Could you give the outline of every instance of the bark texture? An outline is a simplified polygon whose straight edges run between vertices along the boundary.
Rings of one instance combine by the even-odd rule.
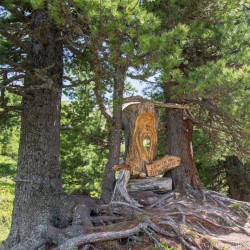
[[[46,229],[47,225],[52,224],[57,227],[63,227],[64,222],[61,220],[60,209],[60,198],[62,194],[61,173],[59,162],[59,157],[60,115],[60,109],[61,91],[63,68],[63,47],[61,41],[59,41],[60,33],[49,17],[46,10],[35,10],[33,14],[30,27],[32,36],[31,41],[31,52],[28,56],[29,61],[32,66],[32,71],[27,71],[24,85],[28,96],[24,96],[22,102],[21,131],[18,166],[16,180],[14,207],[11,231],[5,244],[10,248],[17,249],[24,249],[21,244],[27,240],[31,241],[43,233]]]
[[[192,186],[195,189],[199,189],[201,186],[201,184],[196,167],[194,162],[193,155],[192,141],[193,125],[192,121],[188,115],[186,111],[180,110],[174,110],[172,109],[168,111],[167,116],[168,140],[169,154],[181,157],[181,165],[177,168],[176,168],[171,171],[171,175],[173,180],[173,185],[175,190],[183,194],[185,193],[187,188],[187,184]]]

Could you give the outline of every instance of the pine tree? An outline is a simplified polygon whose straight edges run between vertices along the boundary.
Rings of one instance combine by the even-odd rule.
[[[185,194],[184,180],[194,188],[200,188],[200,183],[197,171],[194,165],[192,153],[190,147],[193,123],[202,128],[215,139],[214,143],[226,143],[228,147],[232,151],[246,154],[247,144],[242,136],[250,133],[246,131],[247,111],[242,109],[249,98],[247,98],[249,85],[247,79],[249,78],[247,58],[249,54],[246,40],[248,39],[247,25],[246,21],[248,17],[244,9],[246,7],[244,3],[233,3],[227,4],[217,1],[210,3],[206,1],[156,1],[151,4],[146,4],[148,8],[162,19],[162,32],[171,30],[175,34],[175,38],[168,44],[162,45],[163,50],[161,59],[152,66],[159,67],[161,71],[158,84],[162,89],[166,101],[175,101],[181,103],[188,103],[192,109],[193,116],[179,111],[169,111],[167,116],[169,153],[181,156],[188,152],[189,157],[182,161],[184,166],[172,170],[172,175],[176,189]],[[190,138],[184,149],[180,142],[175,144],[178,133],[182,133],[179,138]],[[177,52],[174,56],[165,52],[171,46],[175,48]],[[175,130],[179,123],[180,129]],[[242,100],[241,104],[236,100]],[[243,38],[239,34],[244,34]],[[188,159],[192,159],[190,163]]]
[[[60,105],[62,89],[63,65],[63,45],[61,39],[61,32],[52,17],[49,11],[49,4],[44,1],[22,1],[18,3],[15,1],[5,1],[1,4],[3,6],[0,33],[2,39],[6,39],[11,46],[9,55],[3,54],[5,60],[2,58],[2,66],[7,73],[8,79],[2,82],[2,87],[10,91],[15,92],[22,96],[21,133],[17,174],[16,176],[15,197],[11,231],[6,243],[7,247],[18,249],[29,248],[28,240],[32,244],[37,244],[49,221],[56,226],[60,226],[61,221],[60,206],[60,200],[62,195],[61,172],[59,161],[60,110]],[[14,80],[21,80],[24,81],[16,84]]]

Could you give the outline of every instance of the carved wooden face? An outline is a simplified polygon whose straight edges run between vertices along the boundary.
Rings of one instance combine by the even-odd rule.
[[[151,136],[154,132],[155,134],[155,118],[153,113],[152,113],[146,112],[148,113],[143,113],[137,117],[136,124],[136,129],[140,131],[142,133],[146,135]]]
[[[147,113],[143,113],[138,116],[136,121],[134,134],[135,146],[136,150],[139,154],[140,158],[148,162],[152,161],[155,153],[157,141],[157,135],[155,126],[156,120],[155,122],[155,117],[153,113],[145,112]],[[146,139],[150,145],[146,146],[145,147],[144,143]]]

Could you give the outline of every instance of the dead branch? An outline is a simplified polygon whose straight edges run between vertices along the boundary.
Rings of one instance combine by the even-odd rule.
[[[111,199],[111,203],[122,203],[130,205],[128,206],[132,206],[135,208],[144,207],[141,205],[131,197],[129,195],[127,191],[127,184],[130,178],[130,171],[128,170],[121,170],[119,173],[116,183],[114,191]]]
[[[174,109],[185,109],[185,110],[189,109],[189,106],[188,105],[184,105],[172,103],[165,103],[153,101],[154,105],[160,107]]]
[[[138,102],[149,102],[153,103],[156,107],[160,107],[174,109],[189,109],[189,107],[188,105],[184,105],[175,103],[165,103],[152,100],[147,99],[140,96],[131,96],[133,97],[128,97],[123,99],[123,103]]]
[[[70,51],[80,59],[81,59],[85,60],[85,56],[83,52],[76,48],[73,43],[71,43],[68,39],[64,39],[66,48]]]

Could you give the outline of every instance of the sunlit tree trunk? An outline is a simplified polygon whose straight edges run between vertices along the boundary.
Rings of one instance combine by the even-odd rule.
[[[25,240],[36,241],[35,237],[39,237],[46,229],[46,225],[52,224],[60,228],[60,198],[62,193],[61,172],[59,160],[60,111],[61,91],[63,68],[63,47],[59,38],[60,33],[51,20],[46,10],[36,10],[33,14],[30,27],[32,36],[31,43],[31,51],[28,57],[32,69],[26,72],[26,76],[24,85],[26,88],[26,94],[23,98],[22,104],[21,127],[21,134],[19,152],[18,168],[16,177],[15,196],[11,230],[6,243],[9,248],[18,249],[17,244],[21,245]]]

